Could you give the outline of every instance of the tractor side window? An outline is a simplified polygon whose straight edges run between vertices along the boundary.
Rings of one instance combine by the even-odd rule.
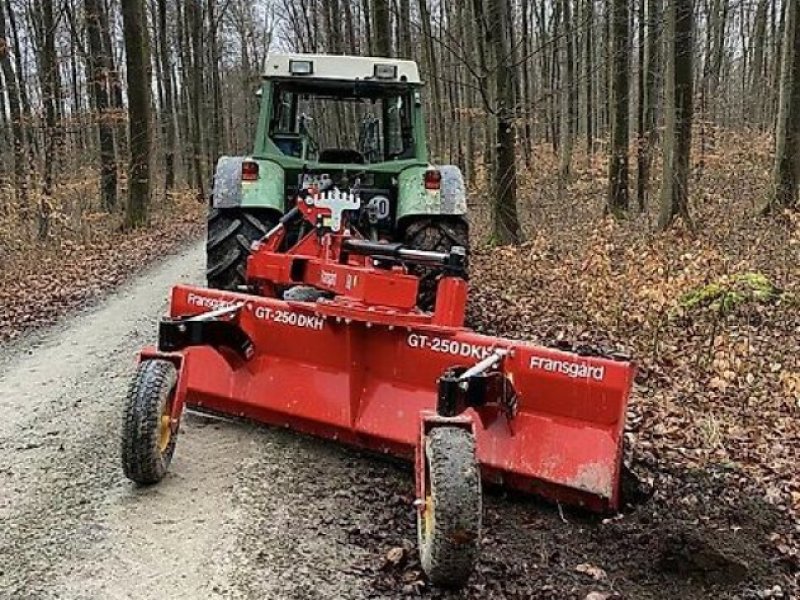
[[[297,99],[296,94],[283,90],[276,95],[272,132],[275,133],[296,133],[295,127],[297,107]]]
[[[303,145],[300,133],[298,129],[299,122],[297,117],[298,109],[298,97],[296,93],[277,88],[273,108],[273,117],[270,124],[269,136],[282,153],[288,156],[302,157]]]
[[[414,157],[414,147],[412,117],[412,111],[413,105],[408,95],[399,95],[384,100],[384,131],[386,155],[386,160]]]

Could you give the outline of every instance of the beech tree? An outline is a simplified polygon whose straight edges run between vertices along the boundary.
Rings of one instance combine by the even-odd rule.
[[[0,0],[0,69],[5,86],[5,90],[8,97],[8,102],[13,140],[14,158],[15,187],[17,191],[18,201],[26,202],[27,196],[27,171],[25,155],[25,142],[22,121],[22,114],[19,97],[17,76],[12,65],[11,54],[11,45],[7,37],[5,17],[6,11],[4,0]]]
[[[114,210],[117,200],[117,170],[114,141],[114,130],[109,110],[111,106],[110,101],[108,75],[111,70],[108,58],[112,49],[105,47],[102,35],[103,27],[100,3],[96,0],[84,0],[84,6],[88,44],[87,48],[87,63],[92,97],[97,116],[97,132],[99,147],[101,193],[103,206],[108,211]]]
[[[126,57],[127,83],[129,106],[128,112],[130,157],[128,168],[128,194],[125,223],[129,227],[138,227],[147,223],[150,200],[150,162],[152,133],[151,124],[151,99],[150,86],[151,82],[149,36],[144,3],[143,0],[122,0],[122,11]]]
[[[787,0],[784,18],[783,58],[782,62],[780,96],[776,128],[775,159],[773,171],[773,191],[764,211],[768,212],[776,208],[797,206],[798,186],[800,182],[800,0]]]
[[[517,185],[515,148],[516,136],[514,121],[514,70],[510,68],[511,56],[506,31],[509,24],[506,0],[487,0],[485,16],[487,20],[486,35],[493,50],[496,103],[495,111],[497,148],[495,159],[493,206],[493,238],[498,243],[515,243],[521,240],[521,234],[516,205],[516,189]]]
[[[667,0],[666,65],[667,63],[664,101],[665,107],[665,120],[663,150],[663,180],[661,192],[661,205],[658,223],[660,229],[666,229],[676,216],[680,216],[688,225],[692,226],[688,208],[688,191],[691,149],[693,108],[694,18],[692,0]]]
[[[610,44],[611,68],[611,139],[609,161],[609,176],[608,209],[614,216],[621,216],[629,207],[628,172],[629,84],[629,19],[628,0],[613,0],[612,9],[612,32]]]

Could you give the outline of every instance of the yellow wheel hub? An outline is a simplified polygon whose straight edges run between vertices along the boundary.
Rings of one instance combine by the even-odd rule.
[[[423,511],[424,529],[424,533],[426,538],[430,538],[432,534],[433,530],[433,501],[432,497],[429,493],[427,496],[426,494],[424,513]]]
[[[159,436],[159,442],[158,444],[160,452],[165,452],[170,442],[172,435],[171,426],[172,420],[169,414],[163,414],[160,419]]]

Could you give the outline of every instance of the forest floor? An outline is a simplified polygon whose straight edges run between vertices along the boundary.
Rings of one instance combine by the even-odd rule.
[[[795,215],[755,216],[766,189],[769,170],[768,144],[732,138],[710,155],[693,183],[694,233],[681,226],[665,234],[653,233],[651,210],[620,223],[603,219],[604,165],[577,157],[575,179],[559,195],[555,161],[539,148],[535,165],[521,176],[519,199],[528,241],[517,248],[476,245],[473,251],[469,322],[480,331],[548,344],[589,346],[629,353],[640,367],[628,415],[626,461],[640,481],[622,514],[604,520],[490,487],[486,492],[483,555],[467,588],[458,594],[431,589],[422,576],[416,553],[411,469],[322,441],[250,425],[188,416],[170,476],[158,487],[139,491],[124,480],[117,465],[118,415],[136,348],[150,341],[172,281],[202,281],[202,246],[197,244],[142,272],[144,262],[172,251],[202,231],[202,208],[187,199],[185,218],[159,217],[154,228],[133,234],[94,232],[91,241],[40,255],[9,254],[0,267],[0,334],[6,339],[0,355],[0,497],[0,598],[226,597],[231,598],[391,598],[420,596],[438,598],[799,598],[800,480],[800,223]],[[40,332],[18,334],[101,295],[133,272],[141,273],[97,306]],[[476,205],[475,239],[485,238],[485,216]]]
[[[190,240],[194,240],[205,233],[205,203],[197,201],[193,193],[185,190],[170,195],[155,207],[149,228],[133,231],[123,231],[121,215],[96,212],[96,191],[92,174],[85,174],[73,182],[62,185],[56,192],[49,237],[45,242],[37,242],[19,219],[19,209],[0,216],[0,342],[11,340],[23,333],[56,322],[71,310],[91,303],[157,259],[175,252]]]

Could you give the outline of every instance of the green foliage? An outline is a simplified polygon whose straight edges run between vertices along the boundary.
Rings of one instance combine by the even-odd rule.
[[[728,314],[744,303],[767,304],[780,298],[782,291],[775,286],[764,274],[756,272],[750,272],[727,276],[723,276],[715,281],[686,293],[679,299],[679,306],[687,311],[692,311],[705,308],[723,314]]]

